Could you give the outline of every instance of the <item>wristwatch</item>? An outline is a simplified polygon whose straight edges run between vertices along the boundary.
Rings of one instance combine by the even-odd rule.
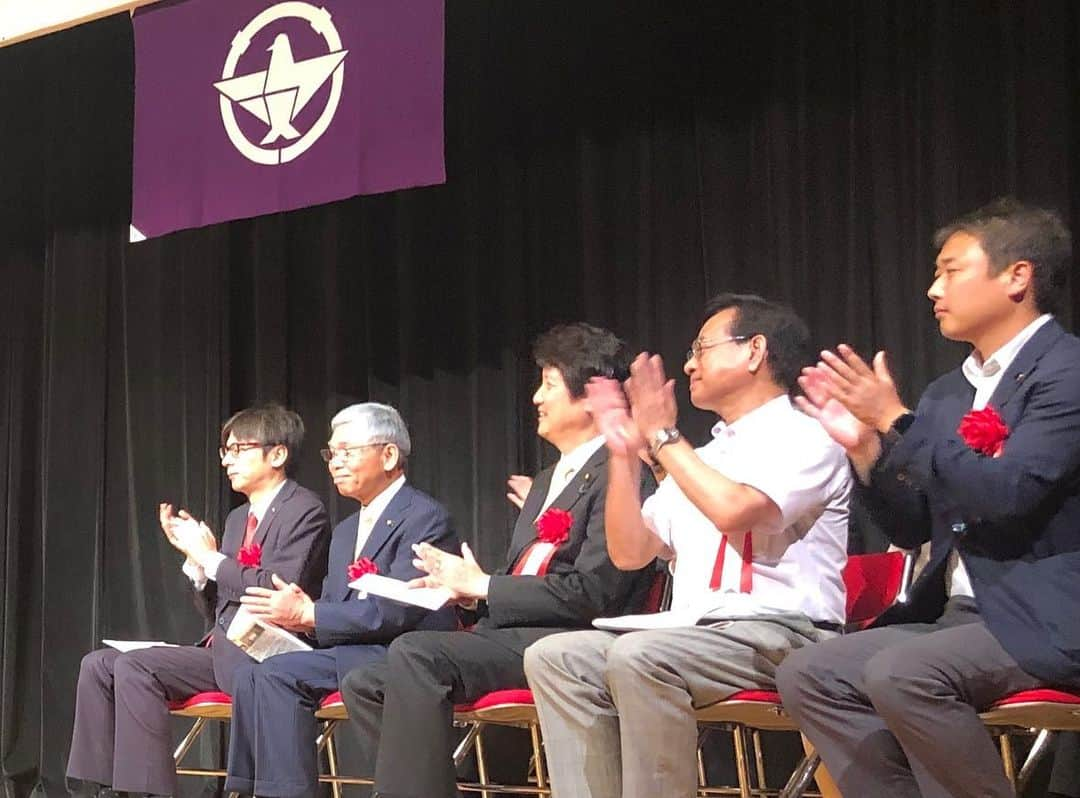
[[[895,445],[916,419],[915,413],[910,412],[905,412],[896,418],[890,427],[888,431],[881,435],[882,442],[890,446]]]
[[[662,428],[653,433],[649,442],[650,453],[654,459],[658,456],[660,449],[666,445],[681,440],[682,436],[677,427],[670,427],[666,428]]]

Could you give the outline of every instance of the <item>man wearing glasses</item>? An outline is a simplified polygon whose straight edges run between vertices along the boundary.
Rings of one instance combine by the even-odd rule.
[[[695,449],[677,431],[674,382],[667,380],[660,357],[642,354],[632,363],[625,391],[613,380],[592,380],[587,394],[610,454],[604,516],[608,551],[619,569],[638,569],[656,557],[674,562],[672,611],[656,616],[626,618],[620,626],[548,636],[526,650],[524,664],[543,730],[554,797],[689,798],[697,794],[695,707],[707,706],[743,689],[772,687],[776,667],[790,650],[834,635],[844,621],[845,594],[840,572],[845,564],[850,477],[843,450],[793,406],[788,394],[807,355],[808,332],[792,310],[752,295],[723,294],[706,305],[704,322],[685,362],[692,404],[719,417],[710,443]],[[636,453],[646,445],[667,474],[654,495],[642,503],[638,487],[642,463]]]
[[[242,600],[248,610],[277,625],[315,638],[316,650],[283,654],[237,669],[232,685],[233,709],[226,790],[263,796],[314,795],[317,786],[316,727],[314,712],[322,698],[337,689],[341,677],[354,668],[384,660],[388,645],[401,633],[416,629],[450,630],[456,628],[456,616],[451,606],[434,612],[370,595],[362,596],[347,585],[363,571],[407,581],[423,575],[413,564],[413,547],[425,544],[450,552],[461,548],[444,506],[407,483],[405,471],[412,444],[404,422],[394,407],[368,402],[347,407],[332,419],[329,446],[321,452],[339,494],[360,501],[361,508],[333,529],[328,570],[317,600],[299,586],[275,577],[273,587],[251,586]]]
[[[168,701],[184,699],[199,692],[230,689],[234,668],[251,660],[224,635],[248,586],[271,586],[274,573],[306,590],[318,590],[325,573],[330,528],[324,505],[316,495],[288,478],[303,440],[304,428],[299,415],[276,404],[249,408],[236,413],[222,426],[220,458],[232,488],[249,500],[228,514],[220,548],[211,529],[183,510],[175,515],[172,504],[160,504],[159,521],[168,541],[186,556],[183,568],[196,589],[196,602],[213,627],[198,646],[151,647],[125,653],[109,648],[90,653],[81,661],[73,736],[67,774],[75,793],[94,794],[107,786],[116,791],[169,795],[177,792]]]

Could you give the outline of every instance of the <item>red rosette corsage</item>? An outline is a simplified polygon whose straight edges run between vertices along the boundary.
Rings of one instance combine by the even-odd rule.
[[[535,522],[538,540],[558,546],[567,541],[569,537],[569,532],[573,523],[573,517],[571,513],[565,510],[557,508],[549,508]]]
[[[377,566],[371,559],[362,557],[349,565],[347,571],[349,581],[353,581],[361,577],[366,574],[378,574],[379,570]]]
[[[962,419],[958,427],[957,432],[965,443],[973,450],[992,457],[997,457],[1001,455],[1005,441],[1010,434],[1010,430],[996,410],[990,406],[986,406],[983,410],[970,410]]]
[[[237,554],[237,560],[240,565],[246,567],[259,567],[261,564],[261,555],[262,553],[261,544],[252,542],[250,545],[241,547]]]

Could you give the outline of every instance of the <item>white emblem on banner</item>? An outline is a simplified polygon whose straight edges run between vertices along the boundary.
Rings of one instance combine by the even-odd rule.
[[[328,11],[303,2],[291,1],[276,4],[260,13],[236,34],[224,66],[221,80],[213,84],[220,94],[219,101],[222,120],[230,140],[240,153],[250,160],[260,164],[273,165],[288,163],[309,149],[326,131],[333,119],[341,98],[344,75],[344,62],[347,54]],[[287,18],[304,19],[323,39],[327,48],[326,54],[298,61],[294,59],[288,33],[278,33],[268,50],[270,54],[266,69],[243,75],[235,75],[239,60],[249,48],[253,37],[270,23]],[[331,83],[326,105],[312,126],[302,134],[292,123],[328,79]],[[250,141],[236,122],[234,106],[239,106],[268,127],[258,144]]]

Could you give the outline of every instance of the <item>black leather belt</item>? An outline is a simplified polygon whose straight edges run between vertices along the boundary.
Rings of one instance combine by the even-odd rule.
[[[818,621],[812,621],[812,625],[816,628],[822,630],[842,633],[844,630],[844,625],[836,622]]]

